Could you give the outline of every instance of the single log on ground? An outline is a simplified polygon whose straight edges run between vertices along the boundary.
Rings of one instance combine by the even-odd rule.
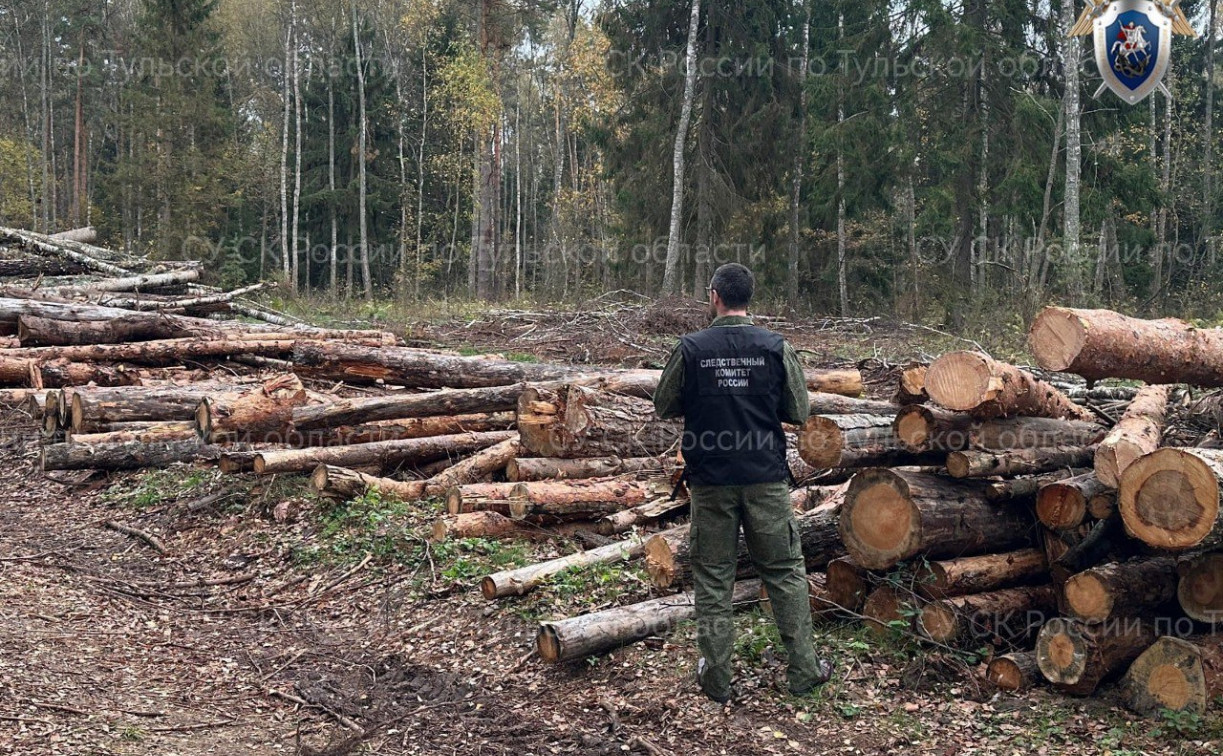
[[[397,464],[425,462],[451,455],[471,452],[486,448],[514,437],[514,431],[476,433],[382,442],[340,447],[327,447],[260,452],[254,458],[254,471],[259,475],[313,471],[320,463],[344,467],[372,465],[388,466]]]
[[[691,577],[691,544],[689,538],[689,526],[684,526],[654,536],[645,543],[645,564],[655,586],[661,589],[668,589],[689,582]],[[837,533],[838,510],[824,509],[796,516],[800,543],[808,570],[821,570],[832,560],[845,554]],[[738,574],[743,577],[753,574],[754,569],[742,535],[739,539],[737,558]]]
[[[656,457],[624,458],[615,456],[578,459],[548,458],[519,458],[510,460],[506,467],[506,478],[512,482],[523,482],[551,480],[585,479],[646,472],[671,472],[677,465],[673,456],[665,455]]]
[[[1065,529],[1079,526],[1086,520],[1095,500],[1099,498],[1110,500],[1115,499],[1115,492],[1099,480],[1093,472],[1047,484],[1040,489],[1037,500],[1036,511],[1038,518],[1047,527],[1053,529]]]
[[[869,569],[885,569],[914,556],[923,555],[934,559],[967,556],[1015,549],[1033,544],[1035,534],[1031,514],[1012,504],[993,504],[986,499],[984,485],[974,481],[955,481],[933,475],[876,469],[862,472],[850,483],[840,521],[840,533],[847,549],[856,562]]]
[[[557,663],[588,658],[650,637],[672,631],[679,623],[695,618],[694,596],[689,592],[557,621],[541,623],[537,638],[537,650],[541,659],[547,663]],[[756,579],[737,583],[733,595],[734,604],[741,607],[754,605],[759,602],[761,582]]]
[[[1223,329],[1201,329],[1177,319],[1141,320],[1106,310],[1077,310],[1062,308],[1048,308],[1037,316],[1030,330],[1029,345],[1039,364],[1046,370],[1075,373],[1087,379],[1118,378],[1141,380],[1153,385],[1184,383],[1205,387],[1223,387]]]
[[[1185,560],[1180,567],[1181,574],[1178,587],[1178,599],[1182,608],[1188,616],[1198,621],[1213,624],[1223,624],[1223,553],[1210,553]]]
[[[915,570],[914,585],[918,593],[931,600],[939,600],[958,596],[985,593],[999,589],[1047,581],[1048,566],[1045,553],[1042,549],[1023,549],[1018,551],[939,561],[933,561],[920,566]]]
[[[1093,415],[1073,402],[1053,386],[1014,366],[996,361],[984,355],[971,352],[954,352],[943,356],[931,365],[926,378],[926,388],[932,400],[950,410],[971,412],[974,416],[984,419],[1015,416],[1029,416],[1089,421],[1095,420]]]
[[[917,619],[917,628],[925,637],[943,644],[966,643],[975,647],[996,642],[1011,643],[1028,638],[1042,626],[1045,618],[1056,612],[1056,593],[1051,585],[1010,588],[941,600],[925,606]]]
[[[863,605],[862,614],[865,619],[865,626],[877,636],[883,636],[895,631],[912,629],[914,617],[921,609],[924,602],[913,594],[888,584],[884,584],[873,589],[867,597]]]
[[[860,611],[871,588],[871,573],[847,556],[831,560],[825,567],[825,584],[829,601],[841,609],[852,614]]]
[[[606,515],[595,521],[593,528],[596,533],[606,536],[617,535],[667,519],[672,519],[688,514],[691,503],[686,499],[672,499],[669,495],[628,509]]]
[[[431,541],[440,542],[453,539],[474,538],[504,538],[523,537],[522,525],[494,512],[476,512],[458,515],[442,517],[434,521],[431,530]]]
[[[394,496],[404,501],[411,501],[425,497],[427,485],[426,481],[401,481],[369,475],[345,468],[320,463],[311,476],[311,484],[318,493],[329,498],[344,500],[350,500],[362,496],[372,490],[385,495]],[[253,458],[250,466],[253,471]]]
[[[1175,599],[1177,590],[1177,564],[1173,557],[1154,557],[1100,566],[1072,576],[1065,584],[1063,590],[1068,613],[1075,618],[1091,623],[1097,623],[1118,617],[1144,616]]]
[[[1119,517],[1114,516],[1094,523],[1084,537],[1072,539],[1075,543],[1069,543],[1050,559],[1050,574],[1056,584],[1063,585],[1074,575],[1106,562],[1111,558],[1126,558],[1132,553],[1131,542],[1124,538],[1123,528]],[[1068,530],[1057,533],[1050,532],[1050,538],[1063,539]]]
[[[42,446],[41,469],[45,471],[60,470],[106,470],[111,471],[150,468],[160,468],[179,462],[216,461],[222,452],[221,447],[205,445],[197,439],[185,441],[147,444],[139,441],[135,442],[101,445],[88,445],[64,443]]]
[[[1002,451],[1060,447],[1075,447],[1092,446],[1101,442],[1108,431],[1104,427],[1096,423],[1073,420],[1054,419],[1039,417],[1014,417],[982,421],[973,426],[970,436],[970,446],[975,449],[989,451]]]
[[[955,451],[969,448],[971,431],[975,421],[971,415],[924,405],[911,405],[899,411],[893,424],[894,433],[902,445],[913,451],[941,450],[946,451]]]
[[[66,439],[69,443],[88,445],[101,445],[137,442],[149,444],[171,442],[186,441],[197,438],[194,423],[183,421],[116,424],[127,427],[115,428],[101,432],[82,434],[68,433]]]
[[[558,481],[541,481],[526,483],[497,483],[458,485],[447,491],[447,507],[451,515],[474,511],[494,511],[520,519],[530,514],[546,514],[558,516],[601,515],[649,502],[670,493],[670,481],[653,475],[640,478],[620,477]]]
[[[249,443],[283,443],[290,434],[293,410],[308,403],[307,393],[298,376],[292,373],[276,377],[240,395],[230,396],[205,397],[198,403],[194,413],[195,424],[201,438],[208,443],[226,443],[240,440]]]
[[[1223,542],[1223,510],[1220,506],[1220,481],[1223,477],[1223,450],[1163,448],[1142,457],[1132,463],[1122,476],[1119,492],[1118,506],[1128,534],[1152,547],[1173,551],[1213,548]]]
[[[1089,466],[1094,458],[1095,447],[1057,447],[1053,448],[1022,449],[1000,452],[963,451],[950,453],[947,458],[947,469],[950,475],[956,478],[981,478],[997,476],[1013,476],[1039,474],[1063,468],[1076,468]]]
[[[995,657],[987,667],[986,678],[999,689],[1010,692],[1021,692],[1030,688],[1043,679],[1038,664],[1036,652],[1016,652]]]
[[[903,405],[920,404],[926,402],[929,398],[925,385],[928,366],[924,365],[916,365],[905,369],[901,373],[898,380],[898,388],[895,400],[897,404]]]
[[[1036,650],[1039,667],[1046,680],[1063,693],[1080,696],[1089,696],[1107,679],[1125,670],[1138,656],[1155,642],[1156,638],[1152,625],[1130,619],[1094,626],[1064,618],[1053,618],[1041,630],[1037,639]]]
[[[806,368],[804,372],[808,389],[813,392],[832,394],[848,397],[860,397],[864,392],[864,384],[861,372],[856,369],[818,369]]]
[[[900,443],[892,428],[894,418],[876,415],[838,415],[834,416],[811,416],[798,434],[798,449],[803,461],[812,467],[820,470],[878,466],[916,466],[941,464],[946,455],[939,451],[914,452]]]
[[[832,415],[873,414],[893,416],[899,409],[897,405],[887,402],[875,400],[853,398],[836,394],[821,392],[809,392],[810,415]]]
[[[1135,660],[1122,680],[1120,686],[1122,698],[1131,710],[1144,715],[1161,715],[1165,712],[1187,712],[1204,715],[1223,692],[1223,638],[1215,634],[1184,639],[1169,637],[1161,638]]]
[[[631,537],[599,548],[574,553],[566,556],[516,569],[494,573],[484,577],[480,582],[481,593],[487,601],[505,597],[525,595],[556,575],[567,570],[584,568],[594,565],[633,560],[641,556],[644,548],[642,539],[638,536]]]
[[[1164,385],[1144,387],[1135,398],[1119,422],[1108,434],[1098,449],[1095,461],[1095,472],[1100,481],[1110,488],[1118,488],[1123,472],[1137,459],[1158,449],[1161,445],[1171,387]]]

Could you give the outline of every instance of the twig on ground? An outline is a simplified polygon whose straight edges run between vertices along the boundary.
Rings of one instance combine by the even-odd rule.
[[[163,556],[167,556],[169,552],[165,545],[155,536],[145,531],[111,520],[105,523],[105,527],[118,532],[143,541]]]

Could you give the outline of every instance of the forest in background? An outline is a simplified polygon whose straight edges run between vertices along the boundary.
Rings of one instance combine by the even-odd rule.
[[[767,298],[805,312],[894,317],[958,328],[1006,313],[1019,320],[1052,301],[1212,320],[1223,318],[1214,107],[1217,4],[1196,0],[1181,3],[1200,36],[1175,38],[1169,98],[1158,93],[1134,108],[1109,93],[1091,98],[1099,83],[1089,39],[1066,38],[1084,3],[1037,0],[374,0],[3,0],[0,11],[0,224],[48,232],[94,224],[106,244],[159,258],[204,259],[219,284],[278,277],[294,293],[338,299],[582,301],[608,290],[702,296],[712,267],[733,260],[753,265]]]

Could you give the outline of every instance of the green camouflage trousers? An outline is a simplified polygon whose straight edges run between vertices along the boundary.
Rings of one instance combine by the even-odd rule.
[[[691,554],[698,628],[698,646],[705,663],[700,671],[701,686],[709,693],[720,696],[730,694],[735,633],[732,615],[732,596],[736,574],[738,539],[741,526],[751,560],[767,590],[774,617],[789,658],[787,683],[792,693],[803,693],[818,681],[819,663],[813,647],[813,628],[806,571],[787,482],[744,486],[692,486],[691,491]]]

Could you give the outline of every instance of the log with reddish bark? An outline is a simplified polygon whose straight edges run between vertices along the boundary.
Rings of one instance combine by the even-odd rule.
[[[1070,577],[1063,587],[1065,603],[1069,615],[1084,622],[1099,623],[1118,617],[1143,616],[1173,601],[1177,590],[1177,563],[1173,557],[1150,557],[1095,567]]]
[[[898,379],[898,388],[895,398],[896,403],[902,405],[920,404],[928,401],[929,397],[925,385],[928,369],[928,365],[913,365],[903,370]]]
[[[291,419],[282,430],[286,442],[296,446],[340,446],[471,432],[487,432],[508,430],[514,427],[515,415],[509,412],[501,412],[382,421],[351,426],[300,432],[291,426]]]
[[[645,549],[645,564],[654,585],[661,589],[669,589],[689,581],[691,577],[691,544],[689,538],[689,525],[653,537],[647,541]],[[802,551],[809,570],[822,570],[830,561],[845,554],[837,533],[838,509],[831,508],[815,510],[795,517]],[[749,577],[754,570],[744,539],[740,536],[737,555],[738,574]]]
[[[1030,330],[1029,345],[1040,366],[1048,370],[1076,373],[1090,380],[1117,378],[1141,380],[1153,385],[1184,383],[1206,387],[1223,386],[1223,329],[1201,329],[1177,319],[1145,320],[1128,317],[1109,310],[1077,310],[1062,308],[1048,308],[1037,316]]]
[[[938,559],[1004,551],[1031,545],[1035,537],[1032,516],[1019,505],[990,503],[985,494],[985,485],[974,481],[956,481],[933,475],[880,469],[860,472],[850,484],[841,514],[840,532],[846,547],[857,563],[871,569],[885,569],[918,555]]]
[[[563,481],[543,481],[527,483],[477,484],[451,487],[447,495],[448,510],[452,515],[473,511],[495,511],[518,520],[531,516],[545,516],[564,519],[586,519],[616,512],[657,499],[670,493],[671,485],[669,479],[647,476],[639,479],[620,477]]]
[[[184,386],[81,388],[73,391],[69,407],[70,427],[74,433],[94,432],[114,423],[162,421],[193,421],[200,402],[208,397],[234,397],[253,386],[210,382]]]
[[[541,659],[549,664],[588,658],[653,636],[669,632],[681,622],[693,619],[695,615],[695,605],[692,593],[685,593],[562,620],[541,623],[537,639],[537,650]],[[736,583],[732,600],[737,607],[754,606],[759,601],[761,584],[757,579]]]
[[[218,360],[240,356],[280,357],[289,354],[296,342],[287,340],[208,339],[171,339],[117,344],[97,344],[22,348],[6,350],[7,358],[45,361],[62,359],[74,362],[125,362],[149,366],[181,365],[185,362]]]
[[[1047,581],[1048,567],[1045,552],[1040,549],[1023,549],[1017,551],[930,562],[919,565],[915,570],[914,587],[919,594],[931,600],[939,600],[965,595],[984,593],[1000,589]]]
[[[309,402],[306,390],[298,377],[293,374],[286,374],[271,379],[241,394],[205,396],[197,405],[194,414],[195,425],[200,436],[206,443],[229,443],[237,441],[249,443],[283,443],[290,434],[293,410]]]
[[[1107,508],[1105,504],[1096,502],[1096,498],[1111,501],[1115,499],[1115,491],[1097,479],[1093,472],[1083,475],[1052,482],[1042,487],[1038,493],[1036,511],[1038,518],[1046,527],[1057,530],[1078,527],[1086,520],[1093,507],[1097,510]]]
[[[1017,652],[997,656],[989,663],[986,673],[986,679],[1001,690],[1011,692],[1021,692],[1032,687],[1044,678],[1041,674],[1035,652]]]
[[[72,362],[60,359],[43,362],[32,361],[28,383],[31,387],[39,389],[94,385],[101,387],[138,386],[142,384],[142,378],[138,372],[123,365],[112,365],[84,362]]]
[[[1223,478],[1223,450],[1163,448],[1142,457],[1132,463],[1122,476],[1119,492],[1118,507],[1128,534],[1152,547],[1173,551],[1211,548],[1223,543],[1223,509],[1220,505],[1220,482]]]
[[[852,557],[844,556],[830,561],[825,568],[825,585],[828,601],[848,613],[859,613],[872,585],[870,572],[853,561]]]
[[[576,553],[520,568],[498,572],[485,576],[480,583],[481,593],[487,601],[511,596],[522,596],[534,590],[553,577],[565,571],[586,568],[590,566],[630,561],[641,557],[645,544],[640,536],[634,535],[626,539],[601,547]]]
[[[677,449],[683,429],[682,422],[658,419],[651,402],[635,397],[573,385],[565,385],[556,390],[544,388],[527,388],[518,401],[517,423],[524,448],[533,454],[544,457],[578,458],[615,455],[636,456],[656,456]]]
[[[970,414],[950,411],[940,408],[917,404],[905,407],[898,412],[893,424],[893,431],[901,444],[912,451],[925,451],[939,449],[947,451],[955,451],[969,448],[971,431],[975,421]]]
[[[506,440],[475,452],[466,458],[434,474],[427,482],[426,495],[431,496],[442,495],[454,487],[470,484],[489,479],[493,474],[502,469],[522,451],[519,436],[515,434]]]
[[[441,517],[433,522],[430,539],[435,543],[453,539],[474,538],[516,538],[525,536],[521,524],[494,512],[476,512],[459,515]]]
[[[384,495],[393,496],[404,501],[412,501],[426,496],[428,486],[427,481],[402,481],[370,475],[345,468],[326,464],[319,464],[311,475],[311,484],[319,494],[332,499],[349,500],[361,497],[370,491],[376,491]],[[255,461],[251,458],[251,471]]]
[[[926,388],[932,400],[950,410],[970,412],[976,417],[985,419],[1016,416],[1029,416],[1089,421],[1094,420],[1094,415],[1073,402],[1053,386],[1014,366],[999,362],[981,354],[970,352],[954,352],[943,356],[932,364],[926,378]]]
[[[1044,677],[1058,690],[1071,695],[1089,696],[1108,678],[1124,671],[1138,656],[1155,642],[1156,636],[1152,626],[1139,620],[1127,619],[1094,626],[1064,618],[1053,618],[1041,630],[1037,639],[1036,650],[1039,667]]]
[[[989,482],[986,487],[986,497],[992,502],[1030,501],[1034,503],[1040,489],[1047,484],[1086,473],[1086,470],[1076,469],[1054,471],[1034,476]]]
[[[605,515],[593,523],[593,530],[600,535],[608,536],[621,534],[665,520],[673,519],[688,514],[691,503],[686,499],[675,499],[665,496],[631,508]]]
[[[1180,605],[1188,616],[1198,621],[1211,624],[1223,624],[1223,553],[1209,553],[1184,560],[1179,569],[1180,575],[1177,594]]]
[[[41,451],[41,469],[45,471],[60,470],[101,470],[112,471],[151,468],[161,468],[178,462],[215,462],[223,451],[221,447],[203,444],[197,437],[186,441],[163,442],[155,443],[134,442],[100,445],[88,445],[67,443],[44,445]]]
[[[1098,449],[1095,459],[1095,470],[1097,478],[1109,488],[1118,488],[1123,473],[1135,460],[1158,449],[1161,445],[1171,388],[1163,384],[1143,388],[1134,399],[1120,421],[1108,434]]]
[[[945,599],[928,604],[922,609],[916,624],[920,633],[931,640],[945,644],[971,644],[975,647],[996,642],[1011,643],[1028,638],[1044,624],[1044,619],[1056,611],[1056,593],[1051,585],[1010,588]]]
[[[798,434],[797,447],[803,461],[817,470],[880,466],[914,466],[940,464],[945,458],[945,453],[938,451],[915,452],[901,445],[892,428],[894,418],[877,415],[839,415],[835,416],[811,416]]]
[[[336,447],[262,451],[254,456],[253,471],[261,475],[313,471],[320,463],[344,467],[375,465],[385,467],[403,464],[425,462],[454,455],[467,453],[490,447],[514,437],[514,431],[474,433]]]
[[[947,470],[952,477],[963,479],[970,478],[1002,477],[1039,474],[1065,468],[1077,468],[1091,465],[1097,447],[1050,447],[1052,448],[1022,449],[1001,452],[969,451],[953,452],[947,456]]]
[[[1223,636],[1213,634],[1188,638],[1162,637],[1135,660],[1120,683],[1121,697],[1130,709],[1140,714],[1164,716],[1166,712],[1187,712],[1199,715],[1204,715],[1223,693]]]
[[[510,460],[506,467],[506,478],[512,482],[526,482],[548,480],[569,480],[594,478],[646,472],[668,473],[676,469],[677,463],[673,456],[664,455],[655,457],[623,458],[616,456],[573,459],[551,458],[519,458]]]
[[[145,444],[187,441],[198,437],[194,423],[186,421],[168,421],[166,422],[131,423],[114,424],[103,431],[82,434],[70,433],[66,434],[66,442],[87,445],[100,445],[139,442]]]

